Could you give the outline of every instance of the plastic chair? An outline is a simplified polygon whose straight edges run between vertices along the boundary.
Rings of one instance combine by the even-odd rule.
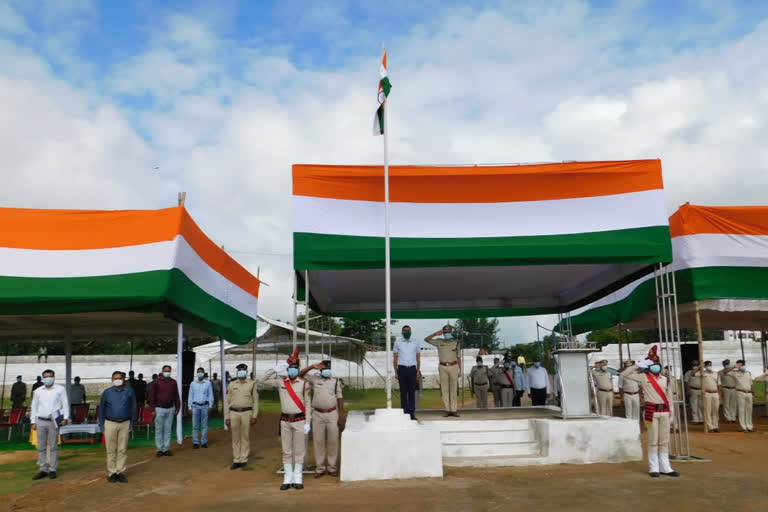
[[[72,424],[80,424],[87,423],[89,408],[90,408],[89,404],[81,404],[72,406]]]
[[[4,423],[0,423],[0,428],[8,428],[8,440],[11,441],[12,432],[14,427],[20,425],[26,413],[26,407],[22,407],[20,408],[12,409],[10,413],[8,422]]]
[[[134,429],[137,427],[145,427],[146,429],[147,439],[149,439],[149,433],[153,422],[152,415],[153,410],[149,407],[142,407],[140,410],[140,414],[137,418],[137,420],[134,425]]]

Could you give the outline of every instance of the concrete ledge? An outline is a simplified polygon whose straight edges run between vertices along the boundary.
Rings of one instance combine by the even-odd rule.
[[[619,463],[643,460],[639,422],[622,418],[596,417],[592,419],[530,419],[532,426],[540,443],[542,456],[545,464],[561,464]]]

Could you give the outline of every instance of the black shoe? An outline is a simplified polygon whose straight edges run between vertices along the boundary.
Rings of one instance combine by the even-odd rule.
[[[49,478],[51,479],[55,479],[57,478],[57,474],[56,471],[50,471],[48,474]]]
[[[108,478],[108,482],[113,483],[115,483],[116,482],[118,478],[117,473],[112,473]]]
[[[240,468],[244,470],[248,469],[247,467],[247,463],[241,463],[240,466]]]
[[[173,456],[173,455],[169,450],[162,453],[164,454],[162,455],[167,456]]]
[[[161,451],[157,451],[156,455],[158,458],[163,456],[165,454]]]
[[[672,477],[678,477],[680,476],[678,472],[674,471],[666,473],[661,473],[665,476]]]
[[[280,490],[282,491],[290,489],[292,486],[292,484],[283,484],[280,486]]]
[[[294,489],[300,490],[304,488],[303,484],[292,484]]]
[[[241,467],[241,463],[240,463],[234,462],[230,468],[232,470],[233,470],[237,469]]]
[[[660,473],[656,472],[653,472],[649,473],[649,475],[654,478],[658,478],[660,475]]]
[[[202,448],[206,448],[206,449],[208,448],[208,444],[207,443],[203,443],[202,446]]]
[[[121,473],[117,475],[117,479],[116,480],[121,483],[127,483],[127,479],[124,474]]]
[[[199,449],[200,447],[200,445],[198,444],[193,444],[193,449]]]
[[[48,472],[41,471],[34,476],[33,475],[33,480],[37,480],[48,477]]]

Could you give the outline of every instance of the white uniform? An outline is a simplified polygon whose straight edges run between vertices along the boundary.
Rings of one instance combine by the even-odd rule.
[[[620,386],[622,388],[623,400],[625,408],[625,417],[628,419],[638,420],[640,417],[640,386],[637,381],[621,377]]]

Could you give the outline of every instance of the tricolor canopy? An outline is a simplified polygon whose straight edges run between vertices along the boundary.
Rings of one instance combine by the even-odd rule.
[[[390,166],[390,195],[393,317],[407,318],[438,318],[474,314],[502,316],[563,312],[588,303],[648,273],[654,264],[670,262],[672,255],[659,159],[634,161],[582,162],[530,165],[474,166]],[[294,265],[300,284],[299,299],[305,286],[304,271],[308,274],[311,305],[324,313],[352,316],[381,316],[384,309],[384,208],[383,167],[375,166],[298,165],[293,165]]]
[[[175,323],[183,322],[187,336],[219,336],[236,343],[247,343],[255,335],[259,281],[206,236],[182,206],[159,210],[100,211],[70,210],[44,210],[0,208],[0,337],[13,338],[91,337],[96,336],[175,336]]]
[[[699,300],[703,324],[708,328],[738,328],[759,330],[768,327],[768,206],[746,207],[711,207],[686,204],[670,217],[670,222],[674,259],[671,268],[674,272],[679,310],[680,326],[695,327],[694,302]],[[656,327],[656,289],[652,276],[646,276],[587,306],[573,312],[571,319],[573,330],[577,333],[624,324],[629,327]]]

